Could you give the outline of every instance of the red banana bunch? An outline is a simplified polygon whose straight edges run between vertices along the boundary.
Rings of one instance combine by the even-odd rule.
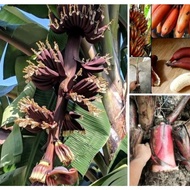
[[[145,47],[145,36],[144,34],[147,29],[147,21],[143,13],[134,5],[133,5],[130,10],[130,56],[139,57],[144,56],[145,54],[144,45]]]
[[[164,37],[170,34],[171,34],[176,38],[181,38],[186,32],[190,33],[190,5],[188,4],[181,4],[177,5],[173,4],[153,4],[152,7],[152,21],[151,25],[152,29],[153,30],[162,37]]]
[[[185,69],[190,70],[190,47],[184,47],[180,48],[174,52],[171,58],[166,63],[167,66],[176,67]]]

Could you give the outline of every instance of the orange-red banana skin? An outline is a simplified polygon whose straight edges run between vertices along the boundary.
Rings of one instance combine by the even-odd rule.
[[[167,4],[163,4],[161,5],[153,12],[152,17],[152,23],[151,28],[154,29],[155,29],[160,22],[161,22],[164,17],[170,10],[172,6],[172,5]]]

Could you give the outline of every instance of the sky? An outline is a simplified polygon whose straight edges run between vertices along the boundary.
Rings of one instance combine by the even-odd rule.
[[[3,80],[3,64],[2,62],[4,55],[3,53],[2,59],[0,61],[0,97],[3,93],[3,90],[5,90],[5,88],[10,91],[17,83],[16,77],[11,77],[5,80]],[[23,11],[21,11],[25,14],[30,18],[35,21],[39,23],[44,26],[44,27],[48,29],[49,21],[48,19],[41,19],[37,17],[34,16],[34,15],[27,13]],[[4,5],[2,4],[0,4],[0,7]],[[9,87],[8,89],[7,87],[8,85]],[[6,86],[4,87],[1,86]]]

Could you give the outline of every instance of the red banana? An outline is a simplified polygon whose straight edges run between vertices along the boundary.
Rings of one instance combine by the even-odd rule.
[[[183,57],[190,57],[190,47],[183,47],[181,48],[180,48],[176,51],[174,53],[168,62],[174,62],[172,61],[177,60]]]
[[[184,4],[182,8],[181,7],[180,16],[179,14],[177,22],[176,26],[175,35],[176,36],[179,34],[183,35],[185,28],[187,27],[190,20],[190,5],[188,4]]]
[[[174,148],[172,136],[172,126],[164,123],[165,122],[161,122],[160,124],[152,128],[150,140],[150,144],[152,152],[152,157],[151,157],[153,162],[152,169],[153,172],[167,171],[171,171],[179,168],[177,168],[174,156]]]
[[[164,17],[170,10],[172,6],[168,4],[162,4],[153,12],[152,17],[152,23],[151,28],[154,29],[155,29],[160,22],[161,22]]]
[[[168,66],[181,68],[185,69],[190,70],[190,57],[184,57],[182,58],[181,58],[176,61],[170,62],[166,62],[167,67]]]
[[[161,5],[159,4],[153,4],[152,7],[152,11],[151,9],[152,13],[153,15],[153,12]]]
[[[168,15],[162,26],[161,31],[161,36],[164,36],[168,34],[172,31],[176,24],[178,18],[179,12],[179,8],[177,7],[173,7],[168,14]]]

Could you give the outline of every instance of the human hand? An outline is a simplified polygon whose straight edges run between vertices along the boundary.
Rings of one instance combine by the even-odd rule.
[[[130,92],[131,92],[136,89],[136,88],[140,86],[141,85],[136,82],[138,81],[134,81],[130,82],[130,88],[129,86]]]
[[[151,156],[151,152],[150,145],[147,143],[143,144],[137,144],[134,149],[134,158],[137,159],[141,160],[144,164],[149,160]]]

